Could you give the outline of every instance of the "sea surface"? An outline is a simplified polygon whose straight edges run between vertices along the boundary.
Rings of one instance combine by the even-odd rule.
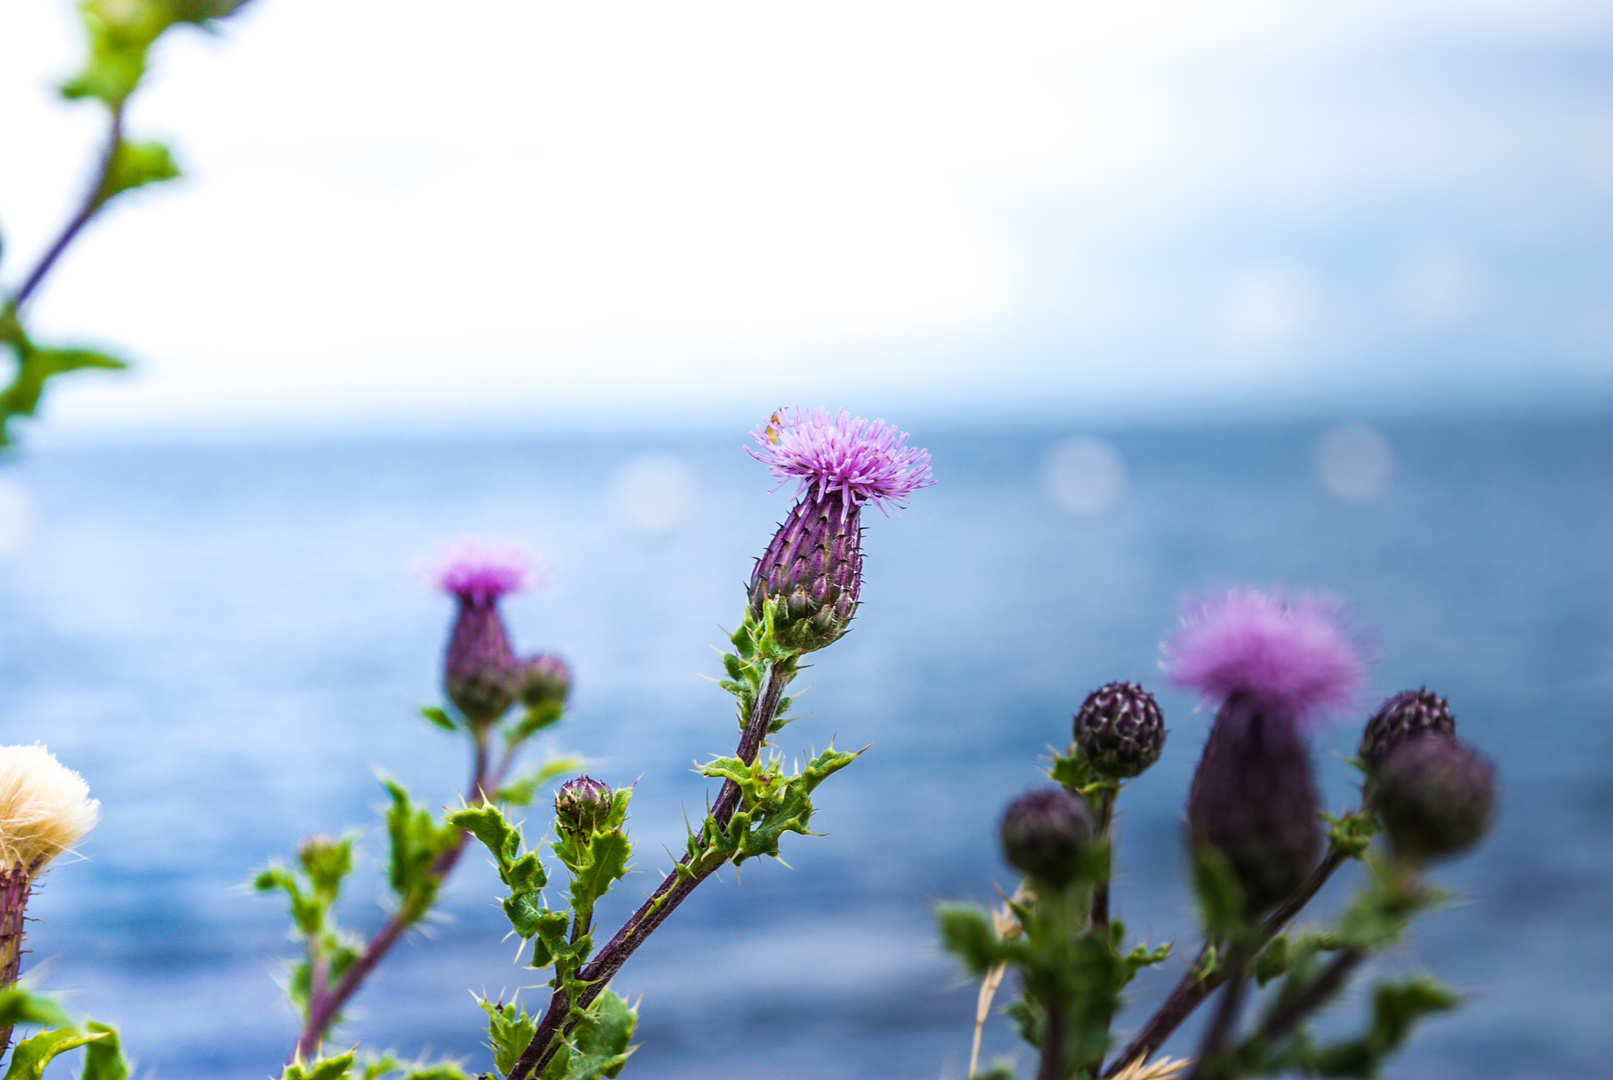
[[[1134,932],[1190,955],[1196,943],[1179,839],[1182,802],[1209,717],[1161,683],[1157,648],[1185,593],[1243,583],[1329,590],[1345,599],[1378,658],[1359,710],[1323,731],[1315,752],[1331,807],[1353,800],[1348,754],[1380,696],[1425,684],[1450,698],[1463,735],[1494,758],[1505,786],[1502,819],[1486,846],[1435,874],[1461,898],[1425,920],[1379,971],[1434,970],[1467,995],[1463,1011],[1428,1022],[1390,1077],[1606,1077],[1613,1045],[1613,418],[1546,418],[1385,423],[1396,473],[1378,498],[1344,503],[1317,483],[1315,425],[1105,431],[1129,478],[1118,504],[1098,517],[1070,517],[1048,497],[1042,463],[1066,431],[914,435],[933,451],[937,484],[891,518],[868,515],[865,602],[852,633],[813,660],[797,720],[776,741],[792,757],[829,744],[869,751],[819,790],[818,837],[786,837],[783,858],[710,880],[626,966],[616,987],[641,1005],[640,1047],[624,1076],[748,1080],[960,1078],[966,1070],[975,991],[935,948],[930,909],[944,898],[990,901],[1014,880],[993,849],[1003,803],[1032,784],[1086,692],[1108,679],[1138,679],[1159,693],[1171,732],[1163,760],[1122,797],[1116,909]],[[714,649],[740,614],[749,566],[789,507],[735,435],[718,439],[589,438],[81,447],[25,450],[4,475],[32,494],[36,523],[28,545],[0,565],[0,740],[44,743],[89,780],[105,818],[34,900],[28,968],[81,1011],[120,1024],[144,1077],[232,1079],[276,1076],[297,1027],[279,984],[293,951],[283,901],[247,890],[254,872],[316,832],[360,831],[365,858],[339,908],[345,926],[367,935],[385,918],[381,773],[399,778],[432,807],[455,803],[468,767],[464,747],[415,715],[440,699],[439,665],[453,606],[426,584],[418,565],[445,536],[513,537],[542,555],[551,583],[506,604],[518,649],[562,651],[577,672],[573,707],[547,749],[586,755],[593,776],[635,789],[636,869],[600,911],[614,924],[652,889],[714,788],[691,766],[731,747],[736,729]],[[543,979],[518,965],[485,857],[474,849],[444,892],[440,919],[405,940],[356,999],[338,1042],[490,1065],[473,992],[508,996]],[[671,455],[694,478],[680,522],[651,534],[622,503],[620,468],[644,453]],[[1120,1028],[1133,1028],[1183,970],[1181,958],[1139,978]],[[985,1060],[1016,1051],[1005,1019],[988,1023]],[[1339,1031],[1361,1021],[1359,996],[1340,1003]],[[1358,880],[1348,875],[1320,901],[1334,910]],[[1190,1028],[1169,1049],[1191,1052]]]

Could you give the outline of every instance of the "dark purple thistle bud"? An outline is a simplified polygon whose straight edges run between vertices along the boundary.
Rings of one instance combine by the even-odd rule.
[[[1225,705],[1216,719],[1191,785],[1188,804],[1189,839],[1197,847],[1208,846],[1218,849],[1229,863],[1243,891],[1247,916],[1263,913],[1295,891],[1319,859],[1322,841],[1318,815],[1321,809],[1308,748],[1292,723],[1257,712],[1247,700],[1234,699]]]
[[[473,727],[484,727],[498,720],[512,706],[521,687],[521,673],[497,606],[502,595],[523,589],[533,575],[530,560],[515,549],[466,543],[447,555],[437,569],[437,584],[458,601],[458,611],[446,653],[444,683],[446,694]]]
[[[1048,788],[1029,792],[1010,803],[1001,819],[1000,838],[1004,854],[1008,862],[1034,881],[1061,888],[1071,883],[1079,873],[1082,856],[1093,835],[1093,826],[1084,801],[1060,788]]]
[[[1167,735],[1160,710],[1151,694],[1130,682],[1112,682],[1090,694],[1074,718],[1073,740],[1087,762],[1099,776],[1112,780],[1131,778],[1139,775],[1159,759]]]
[[[527,659],[521,666],[521,682],[519,698],[529,709],[549,704],[563,705],[568,696],[571,685],[571,675],[568,665],[560,657],[550,654],[540,654]]]
[[[797,503],[756,564],[747,592],[752,617],[759,619],[771,609],[777,642],[792,651],[807,652],[825,647],[845,633],[858,605],[862,565],[860,512],[866,504],[903,506],[912,493],[931,484],[928,451],[906,447],[907,435],[882,421],[854,418],[843,410],[832,416],[825,409],[780,409],[752,435],[759,449],[746,448],[782,482],[798,481]]]
[[[1453,738],[1414,738],[1395,749],[1382,763],[1371,798],[1396,855],[1419,862],[1456,854],[1471,847],[1487,833],[1495,817],[1497,797],[1493,768],[1483,756]]]
[[[1290,895],[1312,870],[1321,852],[1320,805],[1304,731],[1319,712],[1346,707],[1361,676],[1360,654],[1336,624],[1337,606],[1321,598],[1303,595],[1292,602],[1251,591],[1232,591],[1220,600],[1187,604],[1181,630],[1165,647],[1167,672],[1176,685],[1195,688],[1219,709],[1190,789],[1188,810],[1189,840],[1196,847],[1214,847],[1226,858],[1244,892],[1246,916],[1257,916]]]
[[[612,808],[613,792],[608,786],[587,776],[582,776],[566,782],[555,796],[556,830],[574,839],[585,840],[596,833],[607,819]]]
[[[765,607],[772,610],[776,641],[784,647],[805,653],[826,647],[845,633],[857,608],[861,582],[860,509],[847,504],[837,491],[821,498],[810,496],[797,503],[755,566],[748,590],[751,614],[760,621]]]
[[[1428,736],[1454,739],[1456,723],[1445,699],[1423,688],[1404,691],[1389,698],[1367,722],[1358,750],[1358,758],[1370,774],[1375,774],[1392,753],[1404,743]]]

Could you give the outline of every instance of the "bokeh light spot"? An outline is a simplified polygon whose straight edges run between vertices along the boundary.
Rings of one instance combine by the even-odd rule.
[[[652,453],[634,457],[617,469],[610,483],[610,497],[617,510],[633,529],[642,533],[654,535],[672,531],[685,519],[694,499],[696,479],[693,469],[683,460],[667,454]]]
[[[1318,477],[1323,487],[1336,497],[1346,501],[1357,502],[1369,500],[1379,495],[1389,483],[1394,471],[1393,453],[1386,438],[1376,430],[1363,424],[1350,424],[1333,428],[1324,434],[1317,445],[1316,464]]]
[[[1083,437],[1060,442],[1048,454],[1044,470],[1044,477],[1048,492],[1055,504],[1070,515],[1088,517],[1102,514],[1113,508],[1123,495],[1127,480],[1125,465],[1120,453],[1109,443],[1097,438]]]

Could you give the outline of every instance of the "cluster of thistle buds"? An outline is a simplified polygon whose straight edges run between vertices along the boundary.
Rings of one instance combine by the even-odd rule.
[[[436,573],[438,585],[457,600],[457,612],[444,661],[444,691],[473,733],[482,734],[519,702],[532,714],[551,714],[556,719],[572,687],[570,669],[560,657],[544,653],[517,659],[498,604],[503,597],[531,586],[539,579],[529,557],[515,548],[466,543],[447,553]]]

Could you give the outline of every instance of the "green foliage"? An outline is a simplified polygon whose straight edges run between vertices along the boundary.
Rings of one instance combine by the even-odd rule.
[[[161,143],[153,141],[133,142],[119,139],[101,184],[95,193],[92,205],[97,209],[119,194],[150,184],[178,178],[181,172],[169,149]]]
[[[1007,959],[1006,943],[999,939],[988,913],[973,904],[945,903],[937,907],[935,916],[943,948],[957,958],[972,977],[982,977],[995,966]]]
[[[1330,852],[1350,859],[1362,859],[1369,849],[1372,838],[1382,829],[1376,815],[1359,810],[1345,812],[1337,817],[1325,813],[1321,815],[1328,827],[1327,832]]]
[[[543,701],[536,705],[528,707],[520,718],[508,726],[505,735],[506,744],[511,746],[521,743],[562,719],[564,708],[563,703],[556,701]]]
[[[429,812],[413,803],[407,791],[395,781],[388,779],[383,782],[393,800],[385,818],[390,845],[389,883],[403,910],[417,913],[416,918],[422,917],[434,901],[441,882],[441,873],[436,868],[437,861],[459,842],[459,830],[450,823],[438,823]]]
[[[638,1015],[618,994],[606,989],[593,1003],[577,1023],[568,1040],[561,1045],[542,1074],[543,1080],[598,1080],[617,1077],[635,1047],[630,1046]]]
[[[537,1021],[516,1004],[492,1003],[483,998],[478,1002],[488,1016],[489,1047],[493,1051],[495,1066],[500,1075],[507,1076],[536,1034]]]
[[[771,606],[766,606],[760,619],[749,611],[730,637],[735,652],[722,654],[726,678],[718,684],[735,697],[738,707],[738,723],[742,732],[756,704],[769,663],[775,666],[775,677],[783,679],[786,684],[794,678],[798,653],[780,644],[774,631],[774,616]],[[767,734],[775,734],[791,721],[787,714],[793,699],[781,698]]]
[[[460,1063],[452,1059],[444,1059],[436,1062],[418,1061],[401,1061],[388,1054],[377,1057],[367,1057],[359,1074],[361,1080],[381,1080],[394,1074],[401,1074],[400,1080],[471,1080]]]
[[[1398,940],[1413,916],[1443,901],[1445,894],[1428,888],[1418,877],[1387,861],[1374,857],[1367,857],[1370,881],[1355,897],[1340,919],[1337,928],[1337,937],[1340,945],[1365,952]]]
[[[72,1023],[70,1018],[53,999],[14,985],[0,990],[0,1027],[7,1028],[20,1024],[53,1027],[70,1027]]]
[[[458,722],[443,708],[435,706],[426,706],[419,710],[420,715],[435,726],[445,731],[456,732],[461,728]]]
[[[533,773],[498,788],[493,795],[494,802],[512,806],[526,806],[532,803],[540,788],[559,777],[580,773],[587,765],[585,758],[565,756],[551,759]]]
[[[35,415],[47,382],[58,375],[86,369],[120,370],[126,367],[124,362],[99,351],[80,348],[46,348],[35,343],[22,328],[14,301],[8,302],[0,311],[0,345],[9,349],[16,361],[11,383],[0,391],[0,447],[10,443],[9,423],[14,417]]]
[[[340,896],[342,883],[353,868],[352,846],[356,838],[351,833],[340,840],[319,836],[308,839],[299,850],[300,874],[282,866],[272,865],[257,875],[253,887],[260,892],[282,891],[286,894],[294,926],[305,941],[305,959],[293,967],[287,993],[305,1016],[310,1004],[314,964],[322,963],[327,980],[338,980],[358,958],[358,943],[340,929],[331,911]]]
[[[548,884],[548,875],[537,852],[526,851],[521,829],[510,823],[498,806],[485,803],[481,806],[463,809],[450,815],[447,822],[455,827],[470,832],[492,853],[501,880],[511,893],[502,902],[503,909],[518,936],[525,941],[546,931],[553,932],[556,918],[562,933],[568,921],[564,915],[553,912],[539,900],[539,891]]]
[[[62,85],[61,92],[68,99],[95,98],[118,110],[138,86],[146,71],[149,49],[163,33],[180,22],[203,26],[233,13],[245,0],[80,0],[79,11],[88,44],[88,55],[82,69]]]
[[[110,1030],[81,1030],[75,1027],[66,1027],[42,1032],[17,1044],[12,1051],[11,1062],[3,1080],[40,1080],[45,1067],[59,1054],[107,1038]]]
[[[826,778],[853,762],[863,751],[849,753],[837,751],[830,747],[792,775],[785,775],[777,756],[747,764],[735,757],[719,757],[699,768],[701,775],[735,781],[742,793],[742,804],[721,834],[709,815],[699,835],[689,837],[691,861],[731,861],[738,865],[748,858],[778,855],[779,840],[786,831],[810,836],[811,794]]]
[[[88,1020],[84,1026],[85,1030],[101,1037],[86,1043],[84,1061],[79,1080],[127,1080],[131,1069],[122,1054],[119,1037],[116,1031],[109,1026]]]
[[[283,1070],[281,1080],[341,1080],[354,1065],[356,1052],[350,1049],[346,1053],[332,1057],[322,1057],[306,1063],[298,1059],[286,1065]]]
[[[1192,850],[1193,881],[1201,919],[1209,937],[1227,941],[1239,941],[1249,936],[1250,930],[1244,919],[1244,898],[1243,891],[1229,862],[1221,851],[1211,846],[1198,846]]]

